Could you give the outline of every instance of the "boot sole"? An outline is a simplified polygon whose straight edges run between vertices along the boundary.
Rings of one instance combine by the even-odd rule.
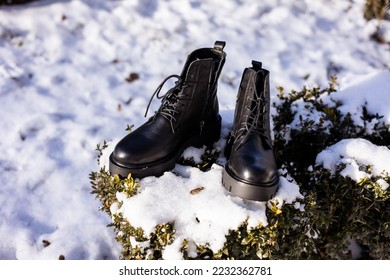
[[[259,201],[268,201],[276,192],[278,188],[279,179],[277,176],[274,181],[267,183],[262,184],[264,185],[256,185],[247,183],[233,175],[229,171],[226,166],[222,175],[222,182],[224,187],[230,192],[235,195],[245,199]]]
[[[161,176],[165,172],[173,169],[177,161],[183,153],[185,149],[191,146],[198,148],[205,146],[212,146],[214,142],[218,141],[220,137],[221,125],[221,117],[219,116],[217,121],[209,127],[205,129],[201,135],[196,135],[185,141],[179,148],[176,153],[158,161],[150,163],[148,166],[136,167],[128,167],[120,165],[113,160],[113,154],[110,155],[109,165],[109,169],[111,174],[117,174],[123,178],[127,177],[130,172],[133,178],[142,178],[150,176]]]

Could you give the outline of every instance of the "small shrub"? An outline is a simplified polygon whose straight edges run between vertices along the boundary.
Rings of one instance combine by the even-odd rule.
[[[279,88],[279,103],[275,105],[277,113],[273,118],[275,126],[275,136],[274,143],[277,154],[279,165],[285,168],[296,181],[304,194],[305,213],[300,218],[308,223],[310,229],[315,231],[316,239],[311,241],[315,248],[313,252],[306,251],[305,256],[312,258],[329,258],[333,259],[350,258],[349,247],[351,240],[356,240],[365,250],[363,257],[381,259],[390,258],[388,247],[390,243],[390,218],[389,189],[383,190],[378,186],[378,180],[390,181],[387,172],[380,176],[371,176],[357,182],[348,177],[344,177],[339,173],[344,169],[341,163],[336,167],[336,173],[332,174],[322,166],[316,166],[315,158],[321,151],[343,139],[352,138],[361,138],[366,139],[375,144],[389,147],[390,139],[390,126],[383,121],[379,114],[367,111],[367,107],[363,105],[361,118],[364,124],[375,123],[373,130],[368,133],[366,127],[355,125],[349,113],[343,114],[339,109],[342,104],[333,96],[337,80],[333,78],[328,87],[323,89],[319,87],[309,88],[305,87],[299,92],[293,91],[287,95]],[[369,167],[358,163],[360,169],[370,171]]]
[[[364,126],[355,125],[350,114],[343,114],[339,109],[342,104],[333,95],[336,90],[336,80],[334,77],[327,88],[315,87],[311,88],[305,87],[300,91],[293,91],[287,94],[280,87],[277,101],[273,105],[278,113],[273,117],[275,150],[282,176],[289,180],[293,177],[303,196],[293,203],[282,203],[274,198],[267,203],[266,212],[268,225],[260,224],[254,227],[248,227],[248,221],[244,220],[240,226],[227,234],[223,248],[216,252],[212,251],[207,244],[197,244],[185,239],[178,250],[184,259],[347,259],[356,258],[379,259],[390,259],[390,190],[382,186],[390,183],[389,174],[384,171],[381,175],[373,174],[371,166],[357,162],[360,170],[364,170],[367,176],[357,181],[341,174],[346,167],[340,160],[334,167],[335,173],[316,163],[316,156],[326,148],[346,138],[364,138],[377,145],[388,145],[390,141],[390,128],[378,114],[369,112],[364,105],[361,118],[364,122],[376,124],[369,134]],[[123,179],[109,174],[104,168],[97,172],[92,172],[90,177],[94,195],[101,201],[101,210],[106,211],[112,219],[111,225],[116,233],[116,238],[123,248],[120,259],[162,259],[166,246],[175,242],[175,222],[156,225],[153,233],[146,236],[142,228],[136,228],[119,213],[113,210],[121,208],[118,196],[123,195],[127,197],[137,195],[140,183],[130,177]],[[210,151],[206,150],[202,158],[203,162],[196,164],[188,160],[182,160],[181,164],[189,164],[206,171],[220,156],[219,151]],[[352,243],[356,244],[361,251],[357,254],[352,252]],[[99,152],[98,160],[107,145],[98,148]]]
[[[379,20],[383,20],[388,12],[390,8],[390,1],[388,0],[366,0],[363,14],[365,19],[368,20],[375,19]]]

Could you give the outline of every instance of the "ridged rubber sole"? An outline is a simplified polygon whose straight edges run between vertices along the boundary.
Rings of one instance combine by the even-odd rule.
[[[230,192],[234,195],[245,199],[257,201],[268,201],[276,192],[278,188],[279,179],[277,176],[274,181],[270,182],[266,182],[262,185],[256,185],[250,184],[241,180],[230,173],[228,168],[225,165],[225,169],[223,170],[222,179],[223,186]]]
[[[219,116],[218,120],[210,126],[204,129],[203,133],[195,135],[188,139],[178,148],[176,152],[163,159],[153,162],[149,164],[145,167],[144,165],[139,167],[135,166],[129,167],[120,164],[116,162],[113,158],[113,154],[110,155],[109,168],[111,174],[117,174],[123,178],[127,177],[130,172],[133,178],[142,178],[150,176],[161,176],[164,172],[174,169],[175,164],[182,154],[186,148],[192,146],[198,148],[205,146],[212,146],[213,143],[219,140],[220,136],[221,126],[221,117]]]

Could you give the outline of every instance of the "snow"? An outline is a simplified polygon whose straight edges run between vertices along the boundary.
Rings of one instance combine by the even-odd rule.
[[[362,16],[363,0],[347,1],[272,0],[260,1],[188,1],[76,1],[43,0],[28,5],[0,8],[0,225],[0,259],[58,259],[61,254],[67,259],[117,259],[121,249],[111,228],[106,227],[110,220],[106,213],[98,211],[99,203],[90,193],[89,172],[97,170],[95,146],[105,140],[112,141],[105,154],[125,133],[126,124],[141,125],[149,98],[162,79],[173,73],[179,73],[188,53],[199,47],[211,47],[215,40],[226,40],[227,60],[220,79],[218,94],[223,125],[222,134],[226,136],[231,125],[237,90],[243,69],[249,66],[252,59],[260,60],[271,73],[272,97],[276,97],[276,86],[283,86],[286,91],[308,85],[326,85],[330,76],[336,73],[340,80],[340,99],[344,101],[343,110],[358,113],[366,101],[369,111],[383,115],[386,121],[390,121],[389,96],[389,46],[372,41],[369,36],[376,30],[376,25],[365,21]],[[248,216],[251,225],[266,224],[265,203],[247,202],[226,193],[220,184],[222,159],[207,172],[177,165],[174,170],[181,176],[168,172],[158,179],[152,177],[141,180],[141,194],[132,197],[132,203],[124,204],[129,219],[150,231],[154,224],[175,219],[180,225],[177,230],[178,239],[164,253],[166,258],[176,258],[180,239],[190,236],[190,254],[194,251],[194,242],[209,242],[214,250],[223,244],[223,234]],[[379,153],[389,153],[364,141],[351,139],[330,149],[323,163],[338,163],[342,154],[352,170],[356,170],[354,163],[367,162],[389,171],[387,159]],[[282,178],[276,198],[281,203],[293,203],[300,193],[292,178]],[[357,148],[347,152],[342,149],[355,146],[379,155],[363,157]],[[189,149],[184,156],[199,160],[200,151]],[[142,217],[132,213],[137,205],[149,209]],[[188,192],[201,186],[205,188],[194,196]],[[125,81],[131,73],[138,74],[138,79]],[[167,203],[158,205],[160,211],[154,211],[158,202],[166,199]],[[158,102],[153,101],[150,112],[159,107]],[[359,179],[364,174],[345,172]],[[217,145],[221,149],[224,143],[222,138]],[[106,156],[101,159],[103,167],[107,162]],[[196,216],[203,223],[196,223]]]
[[[199,164],[202,162],[201,155],[206,151],[206,147],[201,148],[201,149],[193,147],[188,147],[183,153],[182,157],[186,159],[190,159],[194,161],[195,164]]]
[[[366,75],[356,75],[353,77],[344,77],[343,81],[341,81],[342,85],[339,90],[339,91],[332,95],[332,98],[336,101],[340,101],[343,105],[338,108],[344,115],[348,112],[352,114],[352,119],[356,125],[364,126],[364,121],[359,117],[362,116],[363,106],[366,106],[368,113],[375,115],[384,116],[381,120],[386,123],[390,123],[390,112],[388,104],[390,104],[390,71],[373,71]]]
[[[151,176],[140,180],[141,187],[136,195],[128,198],[125,193],[116,193],[120,208],[117,203],[112,205],[110,210],[113,215],[122,213],[124,218],[128,220],[134,228],[142,227],[145,236],[149,236],[159,224],[170,223],[174,222],[175,228],[175,241],[166,247],[163,255],[163,259],[182,259],[180,249],[183,241],[187,240],[192,246],[199,245],[206,245],[215,252],[223,248],[229,230],[237,229],[246,220],[249,229],[261,225],[265,226],[268,224],[265,211],[267,206],[266,202],[247,201],[230,195],[222,185],[223,156],[212,165],[211,170],[204,172],[194,167],[176,164],[175,168],[171,171],[166,172],[160,177]],[[293,203],[298,198],[303,198],[295,181],[287,175],[285,170],[280,170],[281,175],[279,188],[272,200],[279,209],[285,203]],[[108,170],[108,159],[117,141],[109,142],[100,159],[101,168]],[[204,152],[205,147],[199,149],[191,147],[184,151],[182,157],[187,160],[196,158],[200,159],[200,155]],[[139,243],[132,241],[133,246]],[[221,136],[224,140],[227,135]],[[300,207],[298,201],[296,207]],[[224,128],[228,125],[223,123]]]
[[[190,237],[197,244],[204,244],[209,243],[212,250],[216,252],[223,247],[228,230],[238,228],[242,222],[248,218],[252,226],[260,224],[267,225],[265,214],[265,203],[251,203],[247,208],[244,202],[236,203],[230,197],[221,185],[222,166],[214,165],[210,171],[203,172],[196,168],[188,167],[189,178],[177,176],[171,172],[166,172],[161,178],[149,177],[140,181],[141,186],[140,193],[128,199],[123,197],[118,200],[124,203],[120,210],[133,226],[144,228],[146,236],[154,231],[156,225],[175,221],[175,238],[180,244],[182,239]],[[196,194],[191,194],[190,191],[201,187],[205,188]]]
[[[321,165],[325,168],[330,170],[334,174],[338,165],[345,164],[344,169],[339,173],[345,177],[349,177],[358,182],[366,177],[386,175],[384,172],[390,172],[390,150],[388,147],[375,145],[369,141],[364,139],[357,138],[355,139],[344,139],[326,149],[317,155],[316,164]],[[369,166],[371,169],[371,174],[361,170],[360,166]],[[387,188],[387,182],[381,181],[384,187]]]

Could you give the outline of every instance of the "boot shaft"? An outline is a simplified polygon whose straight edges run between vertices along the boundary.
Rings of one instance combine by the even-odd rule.
[[[235,142],[239,142],[239,138],[244,138],[251,134],[255,134],[262,137],[263,142],[272,148],[270,129],[270,96],[269,75],[269,71],[262,68],[262,64],[256,61],[252,61],[252,67],[247,68],[244,70],[237,96],[232,133]]]
[[[189,118],[199,124],[200,134],[209,120],[216,120],[219,116],[219,108],[217,94],[218,80],[225,62],[226,54],[223,50],[226,42],[216,41],[213,48],[204,48],[196,50],[189,55],[185,66],[182,73],[182,77],[185,82],[189,84],[188,90],[191,102],[188,105],[185,111],[185,119]]]
[[[225,62],[226,54],[223,50],[226,42],[216,41],[213,48],[203,48],[193,51],[188,57],[178,81],[170,96],[164,97],[163,102],[155,117],[160,113],[166,111],[165,116],[170,115],[170,117],[173,131],[192,129],[195,124],[198,128],[200,133],[209,120],[213,120],[219,118],[219,112],[217,94],[217,82]]]

